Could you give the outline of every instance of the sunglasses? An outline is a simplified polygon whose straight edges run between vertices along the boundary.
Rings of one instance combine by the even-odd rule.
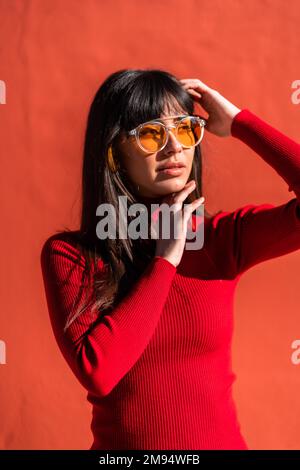
[[[191,148],[199,144],[203,138],[206,121],[203,117],[196,115],[184,115],[180,116],[174,116],[148,121],[139,125],[134,129],[126,133],[129,136],[135,136],[137,143],[142,150],[148,153],[158,152],[166,146],[169,138],[169,129],[175,128],[174,133],[179,143],[185,148]],[[174,124],[167,126],[161,121],[172,118],[177,118]]]

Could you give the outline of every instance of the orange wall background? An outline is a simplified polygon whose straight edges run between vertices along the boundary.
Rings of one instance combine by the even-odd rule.
[[[122,68],[163,68],[181,78],[198,78],[217,90],[240,108],[246,107],[278,129],[299,142],[300,105],[292,104],[292,82],[300,78],[299,62],[300,46],[300,0],[184,0],[151,1],[147,0],[85,0],[0,0],[1,27],[0,32],[0,79],[6,83],[6,104],[0,105],[1,181],[1,304],[0,339],[6,343],[6,364],[0,364],[0,449],[87,449],[93,440],[90,431],[91,411],[85,391],[73,376],[56,345],[48,317],[39,262],[41,245],[49,235],[65,227],[77,229],[79,222],[82,148],[87,115],[91,100],[101,82],[111,73]],[[300,367],[291,362],[291,343],[300,337],[299,251],[252,267],[241,279],[236,293],[233,367],[237,377],[234,390],[242,431],[251,449],[299,449],[300,385]],[[233,138],[222,139],[207,133],[202,145],[205,165],[204,190],[208,210],[231,210],[248,203],[283,203],[294,197],[278,174],[243,143]]]

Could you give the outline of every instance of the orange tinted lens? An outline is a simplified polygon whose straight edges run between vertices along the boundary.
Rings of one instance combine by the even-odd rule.
[[[177,138],[180,143],[185,146],[191,147],[197,144],[201,138],[202,134],[202,127],[197,119],[189,118],[184,118],[180,123],[177,130]]]
[[[159,150],[164,144],[166,140],[166,132],[163,126],[159,124],[146,124],[140,128],[139,133],[139,139],[140,143],[144,149],[151,152],[155,152]]]

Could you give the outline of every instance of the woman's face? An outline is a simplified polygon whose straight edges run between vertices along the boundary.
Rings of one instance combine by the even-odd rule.
[[[118,158],[121,166],[126,172],[135,187],[139,186],[138,194],[145,197],[154,198],[167,195],[167,194],[181,190],[188,180],[191,171],[195,148],[184,148],[177,140],[174,134],[175,128],[169,129],[169,138],[165,147],[161,150],[155,153],[148,153],[143,151],[136,142],[135,136],[126,136],[122,132],[117,145],[118,153]],[[167,126],[174,123],[174,117],[170,118],[168,116],[177,116],[189,113],[177,106],[174,108],[169,105],[164,111],[160,118],[167,118],[163,121]],[[185,165],[181,170],[178,175],[171,175],[159,171],[159,167],[167,163],[179,162]]]

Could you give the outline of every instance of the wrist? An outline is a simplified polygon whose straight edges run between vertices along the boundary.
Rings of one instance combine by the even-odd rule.
[[[161,258],[168,262],[169,263],[176,268],[177,266],[177,265],[172,259],[161,255],[155,254],[155,258]]]
[[[235,118],[241,111],[241,109],[240,109],[234,105],[233,104],[229,107],[228,112],[229,117],[231,120],[231,124]]]

